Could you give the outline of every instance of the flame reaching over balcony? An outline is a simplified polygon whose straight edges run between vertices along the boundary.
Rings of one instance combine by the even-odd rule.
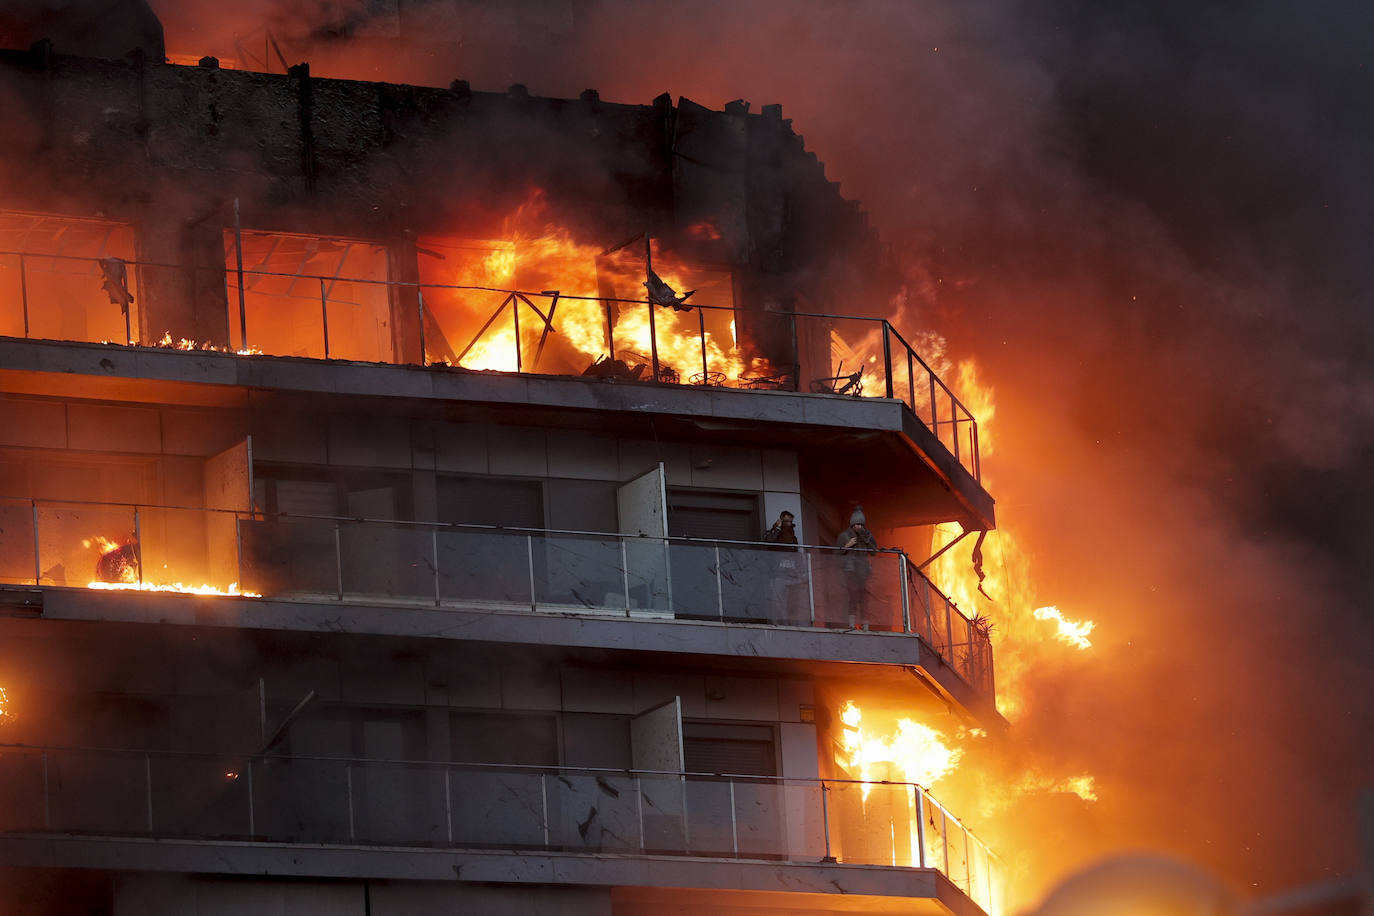
[[[862,709],[851,699],[840,710],[840,720],[843,726],[835,756],[837,763],[854,778],[866,781],[890,779],[930,786],[954,770],[962,759],[963,751],[950,747],[939,732],[910,718],[899,718],[894,729],[885,735],[864,727]],[[866,799],[870,788],[865,785],[862,793]]]
[[[988,533],[982,548],[985,578],[980,581],[971,558],[972,536],[934,561],[925,572],[967,614],[990,618],[994,623],[991,634],[997,667],[998,710],[1014,721],[1025,711],[1025,679],[1043,661],[1051,639],[1085,651],[1093,646],[1088,637],[1095,627],[1094,621],[1066,619],[1054,605],[1044,602],[1038,594],[1031,561],[1015,536],[1015,517],[1003,517],[999,528]],[[977,365],[971,359],[953,363],[944,354],[944,341],[936,336],[927,339],[935,369],[953,379],[963,402],[978,419],[981,455],[985,458],[996,450],[996,397],[992,386],[981,379]],[[934,550],[958,537],[963,531],[956,523],[935,526]],[[1054,619],[1058,627],[1049,630],[1043,622]]]
[[[1017,802],[1032,796],[1072,795],[1087,804],[1099,801],[1097,779],[1087,772],[1074,776],[1060,776],[1052,775],[1037,767],[1031,767],[1016,774],[996,779],[984,779],[980,783],[975,806],[978,815],[995,826],[1001,818],[1011,816],[1010,811]]]
[[[1065,618],[1059,608],[1054,606],[1045,606],[1034,609],[1033,614],[1037,620],[1051,620],[1057,623],[1058,627],[1055,637],[1060,641],[1081,650],[1089,649],[1092,644],[1087,637],[1095,627],[1095,623],[1091,621],[1075,621]]]

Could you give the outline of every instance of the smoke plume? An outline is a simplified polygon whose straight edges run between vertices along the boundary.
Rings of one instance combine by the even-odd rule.
[[[1373,229],[1371,83],[1361,47],[1374,12],[1345,4],[1002,2],[572,2],[523,3],[498,13],[478,3],[406,3],[373,20],[351,9],[264,3],[231,24],[191,4],[161,2],[171,52],[231,54],[234,34],[268,22],[289,47],[309,47],[316,74],[446,85],[460,77],[485,90],[522,82],[535,94],[571,97],[592,86],[607,100],[643,103],[664,90],[716,107],[733,98],[780,104],[844,190],[870,210],[908,280],[904,332],[940,331],[953,361],[973,360],[996,392],[995,449],[984,464],[1000,518],[1033,557],[1034,590],[1043,602],[1097,622],[1092,653],[1050,652],[1025,676],[1028,703],[1014,740],[1037,762],[1095,774],[1099,803],[1061,796],[1022,803],[1006,849],[1040,887],[1096,857],[1128,848],[1166,851],[1200,864],[1253,894],[1355,868],[1354,794],[1368,779],[1371,626],[1363,614],[1360,562],[1372,549],[1367,469],[1374,415],[1367,252]]]

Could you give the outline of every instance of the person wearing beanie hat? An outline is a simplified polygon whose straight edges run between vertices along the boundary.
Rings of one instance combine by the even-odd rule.
[[[844,551],[842,565],[849,603],[849,627],[861,626],[866,628],[865,612],[867,601],[867,585],[872,570],[868,554],[879,549],[876,540],[866,525],[866,518],[862,506],[856,504],[849,518],[850,525],[839,534],[835,545]]]

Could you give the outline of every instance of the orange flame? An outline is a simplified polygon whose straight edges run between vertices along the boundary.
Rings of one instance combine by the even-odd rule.
[[[1037,796],[1061,794],[1072,795],[1087,803],[1093,803],[1099,800],[1096,778],[1086,773],[1075,776],[1063,777],[1053,776],[1033,767],[1010,779],[982,783],[977,805],[980,817],[994,819],[1004,813],[1016,802],[1027,796]]]
[[[102,536],[98,535],[90,538],[83,539],[82,544],[84,548],[89,549],[93,548],[99,553],[103,555],[119,548],[120,544],[117,542]]]
[[[139,581],[138,567],[132,564],[121,564],[118,569],[120,581],[102,581],[94,580],[87,583],[86,587],[91,589],[157,592],[172,592],[188,594],[240,597],[263,597],[260,593],[240,591],[237,582],[230,583],[226,589],[204,583],[198,586],[175,582]],[[96,550],[102,558],[122,549],[121,543],[100,535],[81,540],[84,548]],[[129,543],[137,543],[131,539]]]
[[[0,724],[4,724],[12,721],[15,717],[10,704],[6,689],[0,686]]]
[[[967,537],[926,567],[926,574],[955,602],[966,616],[992,619],[990,634],[996,667],[998,711],[1013,722],[1026,718],[1036,674],[1065,663],[1064,645],[1074,646],[1074,653],[1090,651],[1093,621],[1068,619],[1039,593],[1032,561],[1016,537],[1016,518],[1004,512],[998,529],[987,533],[982,545],[982,580],[973,566],[974,537]],[[995,741],[960,745],[967,753],[965,766],[946,780],[940,792],[959,801],[963,813],[978,816],[977,831],[986,841],[1017,833],[1015,818],[1035,809],[1022,804],[1032,796],[1071,795],[1085,803],[1096,802],[1100,790],[1093,774],[1079,770],[1060,771],[1058,758],[1036,760],[1025,752],[1036,743]],[[944,355],[944,340],[928,336],[931,368],[950,381],[963,403],[977,419],[980,454],[985,460],[997,447],[995,391],[980,379],[976,365],[968,361],[952,364]],[[931,554],[963,533],[958,524],[935,525],[929,546]],[[982,479],[990,491],[997,492],[986,462]],[[1034,880],[1022,873],[1021,880]]]
[[[198,586],[186,585],[182,583],[124,582],[114,583],[94,581],[87,583],[87,588],[102,590],[122,590],[156,592],[171,592],[202,595],[262,598],[262,594],[254,592],[240,591],[237,582],[231,583],[226,590],[206,584]]]
[[[938,731],[908,718],[898,719],[894,732],[883,736],[867,730],[862,725],[862,711],[856,703],[848,700],[840,711],[840,719],[844,726],[836,753],[836,762],[854,777],[865,781],[889,779],[889,773],[894,773],[897,781],[913,782],[928,788],[956,768],[963,754],[962,750],[950,748]],[[866,799],[870,788],[864,785],[863,794]]]
[[[166,331],[162,337],[153,346],[157,348],[165,348],[176,349],[185,351],[232,352],[238,355],[262,355],[263,351],[257,347],[253,346],[232,351],[227,347],[216,346],[207,341],[200,343],[188,338],[173,339],[170,331]]]
[[[650,354],[656,351],[663,377],[693,384],[729,384],[748,374],[768,374],[766,361],[745,357],[733,335],[733,321],[725,332],[720,312],[681,311],[655,306],[652,340],[648,305],[628,302],[608,303],[597,299],[609,284],[617,299],[644,300],[645,265],[641,248],[631,244],[608,254],[601,246],[576,239],[570,230],[548,219],[544,192],[535,189],[524,203],[501,223],[497,240],[479,243],[480,257],[470,250],[442,274],[444,284],[495,290],[556,289],[561,293],[548,335],[544,319],[524,304],[518,304],[521,360],[516,357],[516,322],[506,306],[458,359],[463,368],[503,371],[530,371],[542,338],[555,335],[587,364],[608,354],[606,327],[609,315],[614,356],[631,365],[652,363]],[[442,304],[450,290],[425,291],[426,301],[445,324],[474,324],[471,333],[503,302],[498,293],[456,298],[460,315]],[[659,250],[654,241],[654,267],[661,279],[681,294],[692,288],[693,274]],[[547,315],[553,297],[530,298]]]
[[[1053,620],[1059,625],[1055,635],[1058,640],[1081,650],[1089,649],[1092,644],[1087,637],[1095,627],[1095,623],[1091,621],[1074,621],[1065,618],[1059,608],[1054,606],[1037,607],[1033,612],[1034,617],[1039,620]]]

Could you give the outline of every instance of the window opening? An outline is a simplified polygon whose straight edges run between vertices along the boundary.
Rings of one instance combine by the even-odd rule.
[[[236,235],[231,229],[224,233],[227,294],[231,316],[229,323],[233,349],[249,346],[273,355],[388,362],[393,360],[388,252],[384,245],[366,241],[294,234],[242,231],[244,324],[248,327],[246,346],[238,317],[239,297]]]
[[[141,296],[133,227],[117,221],[0,210],[0,335],[22,337],[95,342],[139,343]]]

